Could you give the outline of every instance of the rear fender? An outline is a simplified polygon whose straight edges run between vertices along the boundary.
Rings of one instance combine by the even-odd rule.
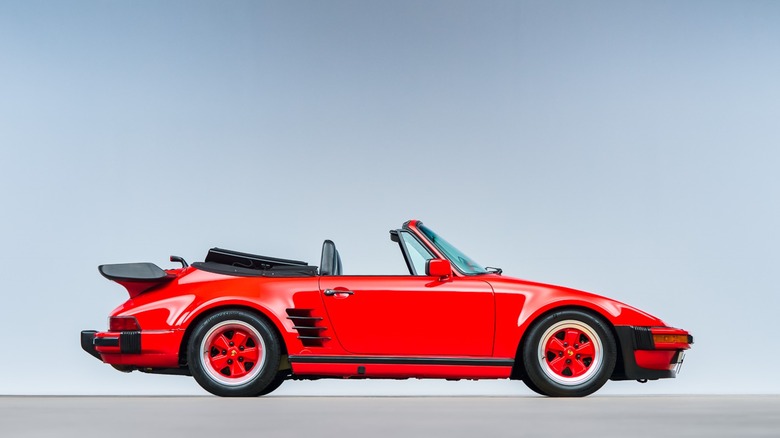
[[[189,339],[196,325],[203,319],[216,312],[228,310],[242,310],[257,314],[271,322],[273,328],[276,332],[282,344],[281,349],[282,355],[287,354],[288,334],[283,328],[282,323],[278,317],[266,307],[258,305],[257,303],[244,300],[229,299],[212,302],[207,305],[199,307],[196,311],[188,312],[187,316],[181,323],[180,327],[186,327],[179,349],[179,360],[181,367],[187,364],[187,353]]]
[[[276,314],[265,306],[257,302],[235,297],[226,297],[226,298],[209,301],[210,302],[201,303],[194,308],[186,310],[183,314],[183,318],[177,322],[177,326],[181,328],[186,327],[188,331],[194,325],[204,316],[213,312],[228,309],[243,309],[257,313],[269,320],[278,330],[282,325],[282,321]]]

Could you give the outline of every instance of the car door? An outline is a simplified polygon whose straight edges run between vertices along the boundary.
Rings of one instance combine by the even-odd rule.
[[[489,284],[475,277],[451,277],[443,281],[435,277],[410,275],[406,276],[324,276],[320,278],[320,292],[337,338],[344,349],[354,354],[401,356],[492,356],[495,311],[493,290]]]

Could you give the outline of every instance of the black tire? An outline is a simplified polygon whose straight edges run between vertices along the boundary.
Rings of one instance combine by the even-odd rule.
[[[256,394],[256,396],[263,396],[268,394],[274,391],[280,387],[291,375],[289,370],[282,370],[284,371],[279,371],[273,379],[260,393]]]
[[[523,383],[530,389],[537,394],[545,396],[546,394],[539,389],[531,380],[528,376],[524,376],[522,379]]]
[[[601,319],[583,311],[575,310],[564,310],[546,316],[535,323],[530,329],[523,348],[524,380],[531,389],[541,394],[554,397],[581,397],[589,395],[601,388],[610,377],[615,367],[617,352],[616,342],[609,327]]]
[[[223,310],[210,315],[198,323],[194,329],[188,343],[188,364],[191,374],[203,389],[215,395],[226,397],[250,397],[261,395],[273,383],[279,369],[281,354],[278,336],[267,321],[250,312],[242,310]]]

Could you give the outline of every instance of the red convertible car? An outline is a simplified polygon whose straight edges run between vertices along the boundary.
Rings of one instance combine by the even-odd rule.
[[[171,256],[182,268],[164,270],[151,263],[100,265],[101,275],[124,286],[131,297],[110,314],[108,331],[81,331],[81,346],[86,352],[121,371],[190,375],[207,391],[220,396],[257,396],[270,393],[288,379],[351,378],[395,378],[498,379],[522,380],[533,391],[548,396],[583,397],[601,388],[608,379],[643,381],[675,377],[693,338],[687,331],[667,326],[662,320],[618,301],[581,291],[503,276],[500,269],[480,266],[419,221],[411,220],[389,233],[392,241],[398,243],[410,275],[342,275],[342,262],[333,242],[325,240],[319,268],[300,261],[268,257],[212,248],[204,261],[189,266],[181,257]]]

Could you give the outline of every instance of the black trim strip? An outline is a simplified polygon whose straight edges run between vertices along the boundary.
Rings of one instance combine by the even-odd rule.
[[[289,356],[288,359],[291,363],[312,363],[335,364],[386,364],[409,365],[446,365],[469,366],[514,366],[514,359],[508,359],[449,358],[423,357],[406,357],[358,356],[310,356]]]
[[[119,347],[119,337],[106,337],[98,338],[100,337],[95,337],[93,342],[95,346],[104,347]]]
[[[141,354],[141,331],[121,331],[119,340],[120,352],[126,354]]]
[[[322,317],[306,316],[293,316],[291,315],[287,317],[287,319],[296,320],[306,321],[309,320],[318,321],[323,319]]]
[[[633,327],[634,337],[634,346],[635,350],[654,350],[655,346],[652,333],[650,327],[637,327]]]

